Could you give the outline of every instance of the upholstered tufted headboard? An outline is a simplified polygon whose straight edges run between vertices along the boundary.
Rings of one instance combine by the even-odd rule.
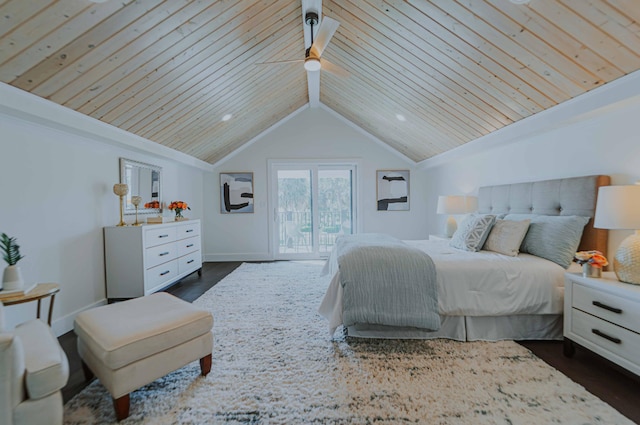
[[[610,184],[610,177],[603,175],[587,176],[521,183],[481,187],[478,194],[479,213],[508,214],[573,215],[585,216],[593,218],[585,227],[579,249],[584,250],[596,249],[607,255],[608,230],[602,229],[597,229],[593,227],[598,188]]]

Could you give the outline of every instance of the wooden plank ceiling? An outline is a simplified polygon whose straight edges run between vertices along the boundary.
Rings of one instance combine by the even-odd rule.
[[[0,81],[213,164],[307,103],[307,77],[302,64],[255,65],[260,62],[304,59],[303,13],[300,1],[196,0],[109,0],[100,4],[85,0],[0,0]],[[521,6],[506,0],[324,0],[321,13],[342,23],[322,56],[351,73],[347,78],[321,70],[320,102],[417,162],[451,149],[586,92],[640,68],[640,0],[533,0]],[[230,121],[221,118],[232,113]]]

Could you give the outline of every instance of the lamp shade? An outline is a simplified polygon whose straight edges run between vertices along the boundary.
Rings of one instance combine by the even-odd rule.
[[[618,186],[604,186],[599,188],[594,225],[595,228],[636,230],[640,229],[640,185],[622,185]]]
[[[621,186],[604,186],[599,188],[594,224],[595,228],[636,230],[636,232],[624,239],[616,251],[613,261],[613,267],[619,281],[640,285],[640,185],[623,185]]]
[[[477,211],[478,203],[477,197],[473,196],[459,195],[438,196],[437,211],[438,214],[465,214],[470,212]]]

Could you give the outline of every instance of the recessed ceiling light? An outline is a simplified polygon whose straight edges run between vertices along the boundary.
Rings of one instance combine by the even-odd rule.
[[[509,1],[515,4],[526,4],[530,2],[530,0],[511,0]]]
[[[406,117],[404,115],[400,114],[396,114],[397,121],[398,120],[402,122],[405,122],[406,121]]]
[[[226,114],[222,117],[222,121],[229,121],[232,117],[234,115],[230,114]]]

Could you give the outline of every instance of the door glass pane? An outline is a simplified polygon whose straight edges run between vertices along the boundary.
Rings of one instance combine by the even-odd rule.
[[[353,226],[352,197],[352,171],[348,169],[340,170],[320,169],[318,172],[318,183],[319,241],[319,250],[320,254],[326,254],[331,251],[337,237],[344,234],[351,234]]]
[[[313,230],[311,207],[312,209],[311,194],[311,170],[277,170],[278,196],[278,233],[279,237],[278,252],[282,254],[312,253]]]

